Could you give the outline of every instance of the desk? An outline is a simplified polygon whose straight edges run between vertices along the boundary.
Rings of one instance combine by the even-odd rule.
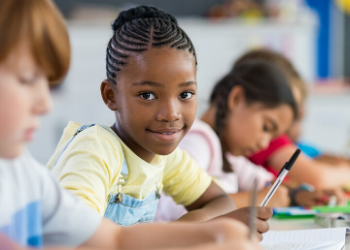
[[[322,228],[322,227],[314,223],[314,219],[297,219],[283,220],[279,220],[272,218],[269,220],[270,230],[296,230],[311,229]],[[345,250],[347,249],[350,250],[350,235],[347,235],[346,238]]]

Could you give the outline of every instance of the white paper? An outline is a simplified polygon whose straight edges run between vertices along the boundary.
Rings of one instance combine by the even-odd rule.
[[[345,244],[345,239],[347,228],[343,227],[344,228],[334,228],[314,229],[306,230],[284,231],[270,231],[263,235],[263,240],[260,245],[266,250],[280,250],[284,249],[295,250],[316,250],[341,249]]]

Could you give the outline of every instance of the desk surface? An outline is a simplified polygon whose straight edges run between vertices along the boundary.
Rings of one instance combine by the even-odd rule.
[[[270,228],[270,230],[296,230],[311,229],[322,228],[321,226],[317,225],[314,221],[314,219],[300,219],[282,220],[272,219],[269,220]],[[350,250],[350,235],[346,235],[346,242],[345,249],[346,249]]]

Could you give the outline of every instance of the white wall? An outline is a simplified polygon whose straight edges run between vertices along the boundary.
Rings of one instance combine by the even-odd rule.
[[[330,153],[344,155],[344,149],[350,138],[350,94],[349,90],[345,90],[341,93],[317,94],[311,95],[307,103],[307,113],[304,122],[302,140],[309,142],[323,150]]]

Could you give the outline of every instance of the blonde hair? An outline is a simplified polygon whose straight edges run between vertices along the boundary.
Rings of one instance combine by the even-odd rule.
[[[57,85],[62,78],[66,75],[70,64],[70,46],[68,34],[63,17],[57,8],[51,0],[2,0],[0,3],[0,62],[4,61],[11,52],[17,48],[21,42],[28,42],[33,56],[39,66],[43,68],[48,77],[51,86]]]
[[[288,81],[290,85],[296,87],[300,91],[301,95],[301,101],[304,102],[307,96],[307,87],[300,75],[290,61],[285,57],[281,54],[268,49],[256,49],[248,52],[242,56],[236,61],[235,65],[237,65],[247,61],[258,59],[266,60],[274,64],[282,70],[286,76]]]

